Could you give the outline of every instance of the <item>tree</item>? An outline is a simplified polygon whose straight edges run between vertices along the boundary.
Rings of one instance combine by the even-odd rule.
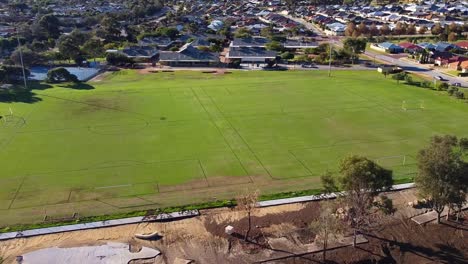
[[[340,219],[338,219],[336,212],[337,211],[336,204],[329,201],[327,203],[323,202],[324,206],[321,206],[320,210],[320,214],[319,218],[311,223],[310,227],[312,231],[316,233],[314,243],[318,244],[322,244],[323,248],[323,262],[326,263],[326,252],[328,248],[328,243],[334,241],[338,240],[339,236],[344,233],[344,229],[343,224]]]
[[[60,23],[59,19],[55,16],[51,14],[49,14],[42,16],[39,20],[39,26],[45,31],[47,36],[51,38],[56,39],[60,36],[60,32],[59,27],[60,27]]]
[[[39,54],[40,53],[34,52],[29,48],[22,46],[18,48],[11,54],[10,58],[14,63],[16,65],[21,65],[21,59],[20,55],[22,54],[23,62],[25,66],[26,67],[27,67],[40,63],[44,62],[44,57]]]
[[[375,36],[379,34],[379,31],[376,25],[375,24],[374,22],[369,29],[369,34],[371,37]]]
[[[367,41],[363,38],[348,38],[344,40],[343,45],[344,50],[350,53],[351,55],[352,64],[354,64],[355,59],[358,59],[359,57],[358,55],[364,52],[366,47]]]
[[[80,56],[81,52],[79,47],[75,41],[74,40],[74,39],[69,36],[63,36],[59,39],[58,46],[59,52],[61,53],[64,58],[75,60],[76,59]]]
[[[381,26],[380,31],[380,35],[385,36],[390,34],[391,30],[387,24],[383,24],[385,25]]]
[[[449,33],[448,37],[448,41],[453,42],[457,40],[457,34],[454,32],[450,32],[452,33]]]
[[[393,30],[393,34],[396,35],[401,35],[406,33],[406,28],[405,24],[404,24],[401,22],[397,22],[394,29]]]
[[[355,31],[356,31],[356,27],[354,23],[353,22],[349,22],[347,25],[346,29],[345,30],[345,36],[351,37],[353,36]]]
[[[58,67],[60,68],[55,68],[48,71],[47,76],[47,82],[53,83],[66,82],[79,82],[79,81],[76,75],[72,74],[66,69],[62,67]]]
[[[134,61],[126,56],[120,53],[108,53],[106,57],[106,61],[110,64],[113,65],[117,65],[134,64]]]
[[[102,56],[105,50],[103,44],[100,39],[92,38],[85,42],[85,43],[82,48],[83,52],[93,57],[94,61],[96,61],[96,57],[98,57]]]
[[[289,60],[294,58],[294,54],[290,52],[286,51],[286,52],[280,54],[281,59],[285,60]]]
[[[431,33],[434,35],[438,35],[442,33],[443,33],[443,29],[440,23],[435,24],[432,28],[431,31]]]
[[[13,65],[1,65],[0,68],[0,83],[15,83],[20,81],[23,80],[23,72],[22,67]],[[30,77],[30,72],[27,68],[25,70],[26,79],[29,75]]]
[[[237,208],[238,210],[243,211],[247,214],[248,223],[248,227],[245,234],[244,240],[247,241],[248,239],[249,234],[251,230],[251,214],[256,207],[256,205],[258,201],[259,195],[259,191],[257,190],[253,192],[248,192],[237,197],[236,196]]]
[[[419,28],[418,33],[422,35],[426,33],[428,29],[426,26],[423,26]]]
[[[156,29],[156,34],[160,36],[164,36],[168,37],[173,40],[179,35],[179,31],[175,28],[171,27],[160,27]]]
[[[238,28],[234,34],[235,37],[238,38],[247,38],[252,37],[252,32],[248,29],[244,27],[239,27],[241,28]]]
[[[380,166],[371,160],[361,156],[353,155],[342,160],[339,170],[341,175],[342,175],[340,179],[342,188],[347,194],[345,198],[350,208],[349,216],[350,218],[350,223],[354,230],[353,246],[356,246],[356,236],[360,229],[369,224],[368,215],[369,217],[369,208],[373,205],[373,200],[379,191],[385,191],[391,188],[393,182],[392,175],[392,171],[384,168]]]
[[[323,192],[326,194],[328,194],[339,191],[338,190],[338,187],[337,187],[335,179],[331,173],[327,171],[327,172],[320,177],[323,188]]]
[[[414,24],[415,23],[411,23],[407,28],[406,30],[406,34],[411,35],[417,34],[416,33],[416,28]]]
[[[270,42],[265,45],[266,47],[266,49],[270,50],[279,51],[283,51],[284,49],[284,48],[283,44],[277,41],[272,41]]]
[[[260,32],[260,35],[267,38],[271,38],[274,34],[273,26],[270,25],[270,26],[262,28]]]
[[[461,151],[457,150],[458,140],[455,136],[446,135],[444,136],[435,136],[431,138],[429,146],[423,149],[419,152],[417,157],[418,163],[418,173],[415,178],[416,186],[420,195],[428,200],[432,208],[437,214],[437,223],[440,223],[440,217],[444,207],[453,204],[457,204],[466,200],[468,185],[467,164],[463,161]]]
[[[448,27],[448,33],[458,33],[458,27],[453,21]]]
[[[357,30],[361,36],[362,35],[367,36],[369,33],[369,29],[365,23],[363,22],[361,22],[357,28]]]
[[[100,37],[105,39],[108,42],[110,42],[118,40],[120,36],[121,32],[121,28],[120,23],[119,23],[114,15],[107,14],[105,15],[104,15],[100,23],[101,27],[96,33],[96,35]]]

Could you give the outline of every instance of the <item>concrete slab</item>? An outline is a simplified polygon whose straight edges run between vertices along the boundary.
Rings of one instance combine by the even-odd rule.
[[[70,248],[60,248],[56,247],[43,249],[24,254],[21,264],[61,264],[65,263],[70,264],[128,264],[131,260],[146,259],[157,257],[160,253],[158,250],[145,247],[142,248],[140,252],[135,253],[129,252],[129,244],[109,242],[105,245],[97,246],[90,246]]]

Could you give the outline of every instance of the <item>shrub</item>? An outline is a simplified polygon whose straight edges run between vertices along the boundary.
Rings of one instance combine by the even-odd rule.
[[[458,91],[458,88],[456,87],[450,87],[447,89],[447,93],[451,96],[455,94],[454,93]]]
[[[468,138],[460,138],[459,143],[459,145],[462,151],[468,151]]]
[[[422,87],[425,88],[431,88],[432,87],[432,83],[428,81],[423,81],[421,84]]]
[[[438,90],[440,91],[444,91],[448,89],[449,87],[449,85],[447,83],[443,82],[438,85]]]
[[[412,83],[413,85],[413,80],[411,76],[410,75],[406,75],[405,77],[405,81],[406,83],[411,85]]]
[[[460,91],[456,91],[454,94],[454,96],[458,99],[464,99],[464,93]]]
[[[374,203],[375,206],[385,214],[388,215],[393,214],[396,210],[393,205],[393,201],[386,196],[384,195],[383,194],[380,198],[380,200]]]

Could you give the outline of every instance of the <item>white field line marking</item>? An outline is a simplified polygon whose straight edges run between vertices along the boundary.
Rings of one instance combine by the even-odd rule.
[[[95,187],[95,189],[102,189],[113,188],[128,187],[133,185],[131,184],[127,184],[123,185],[119,185],[109,186]]]

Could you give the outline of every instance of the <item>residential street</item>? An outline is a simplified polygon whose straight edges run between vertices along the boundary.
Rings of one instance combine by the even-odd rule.
[[[449,81],[447,83],[460,83],[464,87],[468,87],[468,78],[450,76],[436,69],[430,69],[428,65],[423,65],[402,60],[403,59],[396,59],[390,56],[381,54],[370,50],[366,50],[365,55],[390,64],[394,64],[399,66],[406,71],[425,75],[433,79],[438,76],[440,76]],[[319,36],[323,36],[324,34],[319,28],[311,23],[306,21],[303,19],[294,17],[287,15],[287,17],[303,25],[308,29],[312,31]],[[342,47],[342,41],[345,37],[329,37],[329,39],[335,46]],[[327,67],[319,67],[322,68],[329,68]],[[357,67],[353,67],[354,70]]]
[[[434,78],[441,75],[445,79],[450,83],[460,83],[464,87],[468,87],[468,82],[467,78],[459,77],[454,77],[446,74],[436,69],[431,70],[427,65],[423,65],[402,60],[403,59],[396,59],[392,57],[387,55],[383,55],[372,51],[373,50],[366,50],[365,55],[374,58],[374,57],[378,60],[384,61],[390,64],[394,64],[399,66],[406,71],[422,74],[426,75],[434,79]]]

